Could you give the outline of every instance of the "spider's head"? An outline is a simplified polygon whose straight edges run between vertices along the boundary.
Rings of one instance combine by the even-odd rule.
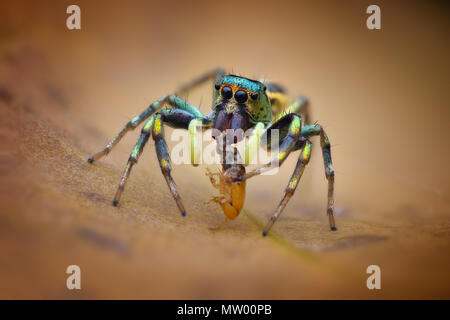
[[[214,109],[216,113],[214,128],[223,131],[230,129],[234,130],[241,129],[245,131],[254,124],[258,122],[270,122],[272,116],[270,103],[265,91],[266,87],[261,82],[234,75],[226,75],[215,84],[216,91],[215,96]]]

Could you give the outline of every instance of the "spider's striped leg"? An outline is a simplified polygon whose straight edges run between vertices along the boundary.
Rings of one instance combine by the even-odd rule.
[[[301,132],[302,125],[302,121],[300,116],[296,114],[288,114],[270,126],[266,131],[267,132],[274,129],[279,129],[281,133],[286,132],[287,128],[287,133],[279,137],[282,142],[279,148],[278,153],[270,162],[260,167],[253,170],[245,175],[244,180],[263,173],[267,171],[272,169],[277,166],[281,166],[284,161],[295,147]],[[266,140],[263,142],[267,144],[271,142]],[[269,139],[268,135],[266,135],[266,139]]]
[[[216,68],[216,69],[210,71],[191,81],[180,87],[176,92],[177,95],[182,95],[193,89],[198,86],[210,80],[218,80],[223,76],[224,76],[225,72],[224,70],[220,68]]]
[[[169,95],[162,98],[152,103],[147,109],[127,123],[117,136],[112,139],[105,147],[103,150],[95,154],[88,159],[88,162],[92,163],[95,161],[108,154],[111,150],[123,137],[127,132],[134,129],[146,119],[162,108],[166,103],[173,107],[188,111],[189,112],[198,117],[203,117],[203,115],[197,108],[178,96],[176,95]]]
[[[302,132],[302,136],[307,136],[320,135],[320,140],[325,170],[325,175],[328,181],[328,194],[327,209],[327,213],[329,220],[330,230],[334,231],[338,230],[335,224],[334,213],[334,170],[332,162],[331,153],[331,146],[328,137],[325,132],[321,125],[315,124],[317,125],[310,125],[303,127]]]
[[[164,130],[163,123],[166,123],[171,126],[177,128],[188,129],[191,125],[192,122],[203,122],[203,128],[211,127],[213,123],[210,119],[210,116],[206,116],[202,118],[199,118],[185,110],[175,109],[165,109],[155,115],[155,120],[153,126],[153,139],[155,142],[156,151],[161,170],[168,185],[171,193],[182,215],[185,216],[186,212],[174,180],[171,175],[171,162],[166,142],[164,136]]]
[[[89,163],[93,163],[95,161],[108,154],[111,150],[123,137],[127,132],[136,128],[140,124],[154,113],[163,106],[168,97],[164,97],[154,102],[145,110],[140,114],[127,123],[119,133],[105,146],[103,150],[91,156],[88,160]]]
[[[157,114],[155,118],[155,122],[153,128],[153,139],[155,142],[155,146],[160,167],[166,181],[169,187],[169,189],[180,211],[182,216],[186,215],[185,209],[175,183],[171,175],[171,169],[170,158],[166,142],[164,136],[163,120],[161,114]]]
[[[119,202],[132,168],[133,166],[138,160],[150,136],[153,126],[155,117],[153,115],[146,123],[143,128],[140,136],[136,144],[131,153],[121,179],[113,201],[113,205],[117,206]]]
[[[129,131],[134,129],[163,106],[169,100],[178,99],[183,100],[175,95],[171,95],[162,98],[154,102],[145,110],[140,114],[127,123],[122,129],[104,148],[104,149],[88,158],[88,162],[91,163],[98,160],[109,153],[112,149],[123,137]],[[217,68],[213,70],[181,87],[177,92],[177,94],[182,94],[211,79],[215,79],[217,80],[224,75],[225,71],[221,68]],[[184,104],[188,105],[185,101]]]
[[[167,97],[167,102],[174,108],[168,108],[160,111],[159,114],[163,115],[165,121],[173,127],[188,129],[187,128],[192,120],[201,117],[199,121],[200,121],[206,125],[213,122],[207,116],[203,117],[203,115],[199,110],[182,99],[174,95],[172,95]],[[119,202],[132,168],[139,158],[152,132],[155,118],[154,114],[146,123],[143,128],[140,137],[132,151],[129,158],[121,179],[113,201],[113,205],[117,206]]]
[[[312,145],[310,141],[301,139],[304,145],[302,151],[298,160],[294,171],[285,190],[285,194],[283,198],[279,204],[276,210],[271,217],[264,229],[262,235],[266,236],[275,222],[281,214],[290,199],[294,193],[301,178],[303,174],[304,170],[310,159]]]
[[[291,113],[301,115],[302,119],[302,126],[308,123],[309,119],[308,112],[308,102],[307,98],[301,96],[293,101],[291,104],[282,109],[273,122],[275,123],[277,122],[287,115]],[[246,145],[245,154],[245,163],[249,164],[253,157],[255,153],[259,151],[260,139],[264,132],[263,131],[264,126],[263,123],[257,123],[254,128],[254,131],[247,141]],[[269,96],[276,97],[270,100],[278,99],[277,92],[269,92],[269,89],[275,90],[272,82],[268,87],[267,91]],[[302,145],[300,144],[293,149],[298,150]],[[280,105],[283,103],[281,102],[273,102]],[[274,87],[279,89],[279,86]],[[301,143],[299,141],[297,144]]]
[[[303,124],[309,124],[309,112],[308,107],[309,103],[306,97],[301,96],[291,102],[289,96],[285,90],[282,86],[276,83],[270,81],[268,82],[263,79],[263,81],[266,86],[266,93],[270,101],[273,115],[275,115],[274,123],[284,116],[290,113],[296,113],[302,116]]]
[[[290,100],[288,95],[284,87],[274,82],[265,80],[266,79],[260,79],[261,83],[262,81],[266,87],[266,94],[268,97],[271,105],[272,113],[276,117],[280,115],[284,109],[288,106]]]

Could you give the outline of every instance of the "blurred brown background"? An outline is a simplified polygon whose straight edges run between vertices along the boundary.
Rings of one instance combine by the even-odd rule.
[[[187,1],[17,1],[1,4],[0,17],[0,189],[0,297],[9,298],[450,298],[450,210],[448,162],[449,84],[449,7],[444,2],[372,1]],[[119,209],[109,205],[126,161],[140,131],[131,132],[107,158],[92,166],[85,161],[90,154],[100,150],[122,125],[160,96],[173,92],[179,85],[217,66],[251,78],[267,77],[284,84],[293,96],[304,94],[311,100],[312,117],[325,127],[331,141],[336,174],[337,233],[328,232],[326,216],[326,187],[319,144],[316,140],[312,161],[297,192],[267,239],[260,236],[261,227],[277,206],[297,159],[294,153],[277,175],[256,178],[248,183],[245,211],[221,233],[208,230],[224,219],[218,207],[204,204],[215,192],[204,175],[205,167],[175,166],[174,174],[189,215],[181,219],[157,165],[153,144],[149,142],[129,181]],[[72,263],[82,267],[82,291],[67,291],[65,268]],[[382,290],[370,292],[366,287],[366,268],[373,263],[381,267]],[[365,9],[371,4],[380,5],[382,30],[367,30]],[[80,5],[82,30],[66,29],[66,7],[71,4]],[[206,86],[188,96],[190,101],[208,112],[212,87]]]

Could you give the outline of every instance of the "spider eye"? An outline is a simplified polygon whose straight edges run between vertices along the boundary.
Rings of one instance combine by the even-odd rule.
[[[252,94],[251,92],[251,97],[254,101],[255,100],[258,98],[258,93],[254,92]]]
[[[220,89],[220,84],[218,83],[215,84],[215,89],[218,90]]]
[[[240,90],[236,92],[234,96],[235,100],[239,103],[243,103],[248,100],[248,96],[246,92],[242,90]]]
[[[265,91],[267,90],[267,86],[265,84],[263,87],[264,92]]]
[[[230,99],[233,95],[232,89],[230,87],[226,86],[222,88],[221,93],[222,97],[226,99]]]

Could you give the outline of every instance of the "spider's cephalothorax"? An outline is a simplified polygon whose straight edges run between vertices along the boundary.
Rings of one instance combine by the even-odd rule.
[[[216,92],[213,110],[217,113],[216,117],[225,117],[231,114],[239,113],[244,116],[246,121],[245,126],[253,125],[259,122],[267,123],[271,121],[272,115],[270,103],[265,91],[266,87],[261,82],[233,75],[226,75],[215,84]]]
[[[170,157],[164,136],[163,123],[173,127],[189,130],[191,137],[200,130],[215,128],[222,136],[222,132],[253,129],[250,136],[235,137],[230,143],[235,143],[242,139],[246,139],[246,153],[243,161],[229,163],[223,161],[222,173],[207,173],[215,187],[220,190],[221,195],[212,199],[220,204],[228,221],[237,217],[243,206],[245,195],[245,184],[246,180],[282,164],[293,151],[300,150],[298,161],[291,178],[285,190],[285,195],[263,231],[263,235],[266,235],[294,193],[300,180],[304,170],[310,159],[312,144],[308,138],[319,135],[325,169],[325,175],[328,181],[328,200],[327,213],[331,230],[336,230],[333,213],[334,171],[331,159],[330,143],[324,129],[318,124],[309,124],[307,107],[309,102],[303,97],[297,98],[291,102],[282,87],[274,83],[264,81],[262,82],[235,75],[225,75],[222,69],[217,69],[185,85],[175,94],[166,96],[152,103],[147,109],[127,123],[123,129],[108,143],[104,149],[88,159],[91,164],[110,152],[126,133],[140,125],[143,121],[147,120],[142,129],[141,135],[130,155],[113,202],[117,206],[132,168],[137,161],[151,135],[154,141],[159,164],[171,192],[182,215],[187,215],[171,173]],[[212,113],[205,115],[198,109],[179,96],[209,80],[215,80]],[[279,129],[279,149],[274,159],[265,165],[246,173],[245,166],[250,160],[253,146],[270,148],[270,140],[265,133],[274,129]],[[191,138],[191,163],[197,166],[196,155],[199,151]],[[234,147],[232,158],[236,160],[240,156]],[[227,156],[223,150],[222,157]],[[217,174],[219,179],[214,179]],[[162,108],[167,105],[171,107]]]

